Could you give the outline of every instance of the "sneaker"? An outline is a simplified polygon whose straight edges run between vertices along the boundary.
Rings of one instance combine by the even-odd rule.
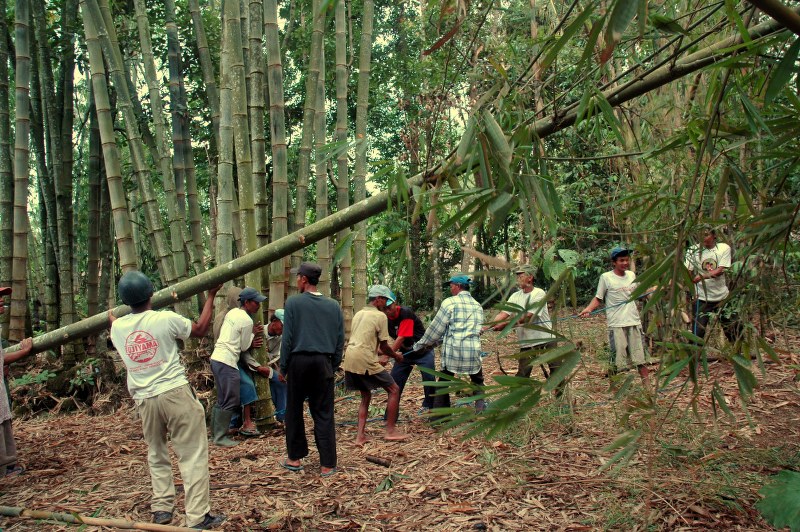
[[[173,513],[166,511],[157,511],[153,513],[152,523],[156,524],[165,525],[171,523],[173,519]]]
[[[212,529],[224,522],[228,518],[223,514],[214,515],[207,513],[204,518],[202,522],[192,526],[190,528],[196,529],[207,530]]]

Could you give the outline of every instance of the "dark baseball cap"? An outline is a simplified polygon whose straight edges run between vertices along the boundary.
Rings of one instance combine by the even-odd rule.
[[[251,287],[245,287],[241,292],[239,296],[239,300],[243,302],[250,300],[260,303],[268,299],[257,290]]]
[[[291,273],[308,277],[310,279],[317,279],[321,276],[322,270],[320,266],[314,263],[308,262],[303,262],[299,267],[290,269]]]
[[[611,250],[610,255],[610,259],[613,261],[620,257],[629,256],[633,251],[630,249],[620,247],[616,247]]]
[[[12,293],[12,288],[10,287],[0,287],[0,296],[2,296],[7,295]]]

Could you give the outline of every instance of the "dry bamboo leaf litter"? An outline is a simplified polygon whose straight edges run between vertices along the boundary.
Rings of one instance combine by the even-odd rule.
[[[739,410],[734,421],[723,417],[713,423],[708,395],[699,397],[701,423],[692,417],[686,397],[677,398],[662,432],[663,439],[682,447],[674,457],[659,455],[653,463],[653,478],[648,480],[644,472],[648,457],[642,454],[619,473],[599,470],[599,465],[612,455],[602,449],[617,437],[623,408],[615,403],[598,356],[587,355],[570,385],[573,412],[562,416],[548,396],[527,425],[504,437],[463,441],[450,433],[438,433],[414,415],[422,398],[418,373],[410,380],[400,408],[404,427],[413,437],[399,444],[380,441],[381,426],[369,425],[373,439],[363,449],[352,445],[356,429],[348,425],[337,428],[340,472],[327,480],[318,477],[319,459],[313,448],[302,475],[286,471],[277,465],[285,452],[283,433],[272,431],[232,449],[209,448],[213,510],[229,514],[225,530],[422,530],[588,530],[600,528],[640,528],[647,515],[663,529],[699,530],[708,527],[731,530],[763,530],[765,526],[751,506],[756,499],[753,489],[741,487],[746,500],[738,500],[741,511],[721,500],[719,481],[708,474],[730,456],[783,445],[789,454],[800,448],[796,419],[800,416],[800,396],[794,383],[794,371],[784,365],[770,364],[750,404],[751,426]],[[21,463],[28,469],[23,476],[3,480],[0,495],[2,504],[131,520],[149,521],[150,490],[145,447],[138,421],[129,401],[112,413],[96,416],[80,413],[14,421]],[[709,382],[718,382],[732,403],[740,399],[731,368],[717,361],[711,364]],[[2,530],[69,530],[65,525],[1,518]],[[354,421],[357,401],[341,401],[336,404],[337,421]],[[512,342],[486,334],[487,350],[507,354],[513,352]],[[603,321],[591,319],[583,334],[604,338]],[[659,402],[665,411],[680,390],[664,393]],[[368,455],[392,461],[389,467],[367,462]],[[488,374],[496,369],[495,356],[485,359]],[[178,493],[176,515],[183,511],[183,494]],[[375,491],[387,478],[392,478],[388,489]],[[786,352],[786,360],[799,360],[794,353]],[[748,465],[755,472],[762,472],[757,464]],[[513,367],[514,361],[503,360],[504,366]],[[311,420],[306,421],[312,443]],[[647,506],[644,493],[652,493]],[[181,516],[172,525],[184,524]]]

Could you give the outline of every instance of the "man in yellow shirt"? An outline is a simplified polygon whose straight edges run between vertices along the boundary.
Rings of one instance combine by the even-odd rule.
[[[387,391],[388,397],[385,439],[392,441],[404,440],[409,436],[396,430],[399,408],[400,388],[380,362],[377,355],[378,350],[384,355],[402,362],[404,357],[398,352],[393,351],[389,345],[388,318],[383,311],[388,304],[394,303],[391,291],[384,284],[370,287],[368,294],[368,305],[354,315],[352,323],[352,332],[346,349],[342,367],[345,371],[345,383],[348,389],[359,391],[361,395],[361,402],[359,407],[357,445],[364,445],[368,440],[366,433],[366,423],[372,390],[381,387]]]

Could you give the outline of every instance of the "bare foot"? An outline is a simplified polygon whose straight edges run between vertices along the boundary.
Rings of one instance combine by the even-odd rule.
[[[368,442],[372,439],[366,436],[358,436],[355,441],[356,446],[362,446],[366,444]]]
[[[397,431],[387,432],[385,436],[385,440],[392,441],[402,441],[408,439],[410,435]]]

